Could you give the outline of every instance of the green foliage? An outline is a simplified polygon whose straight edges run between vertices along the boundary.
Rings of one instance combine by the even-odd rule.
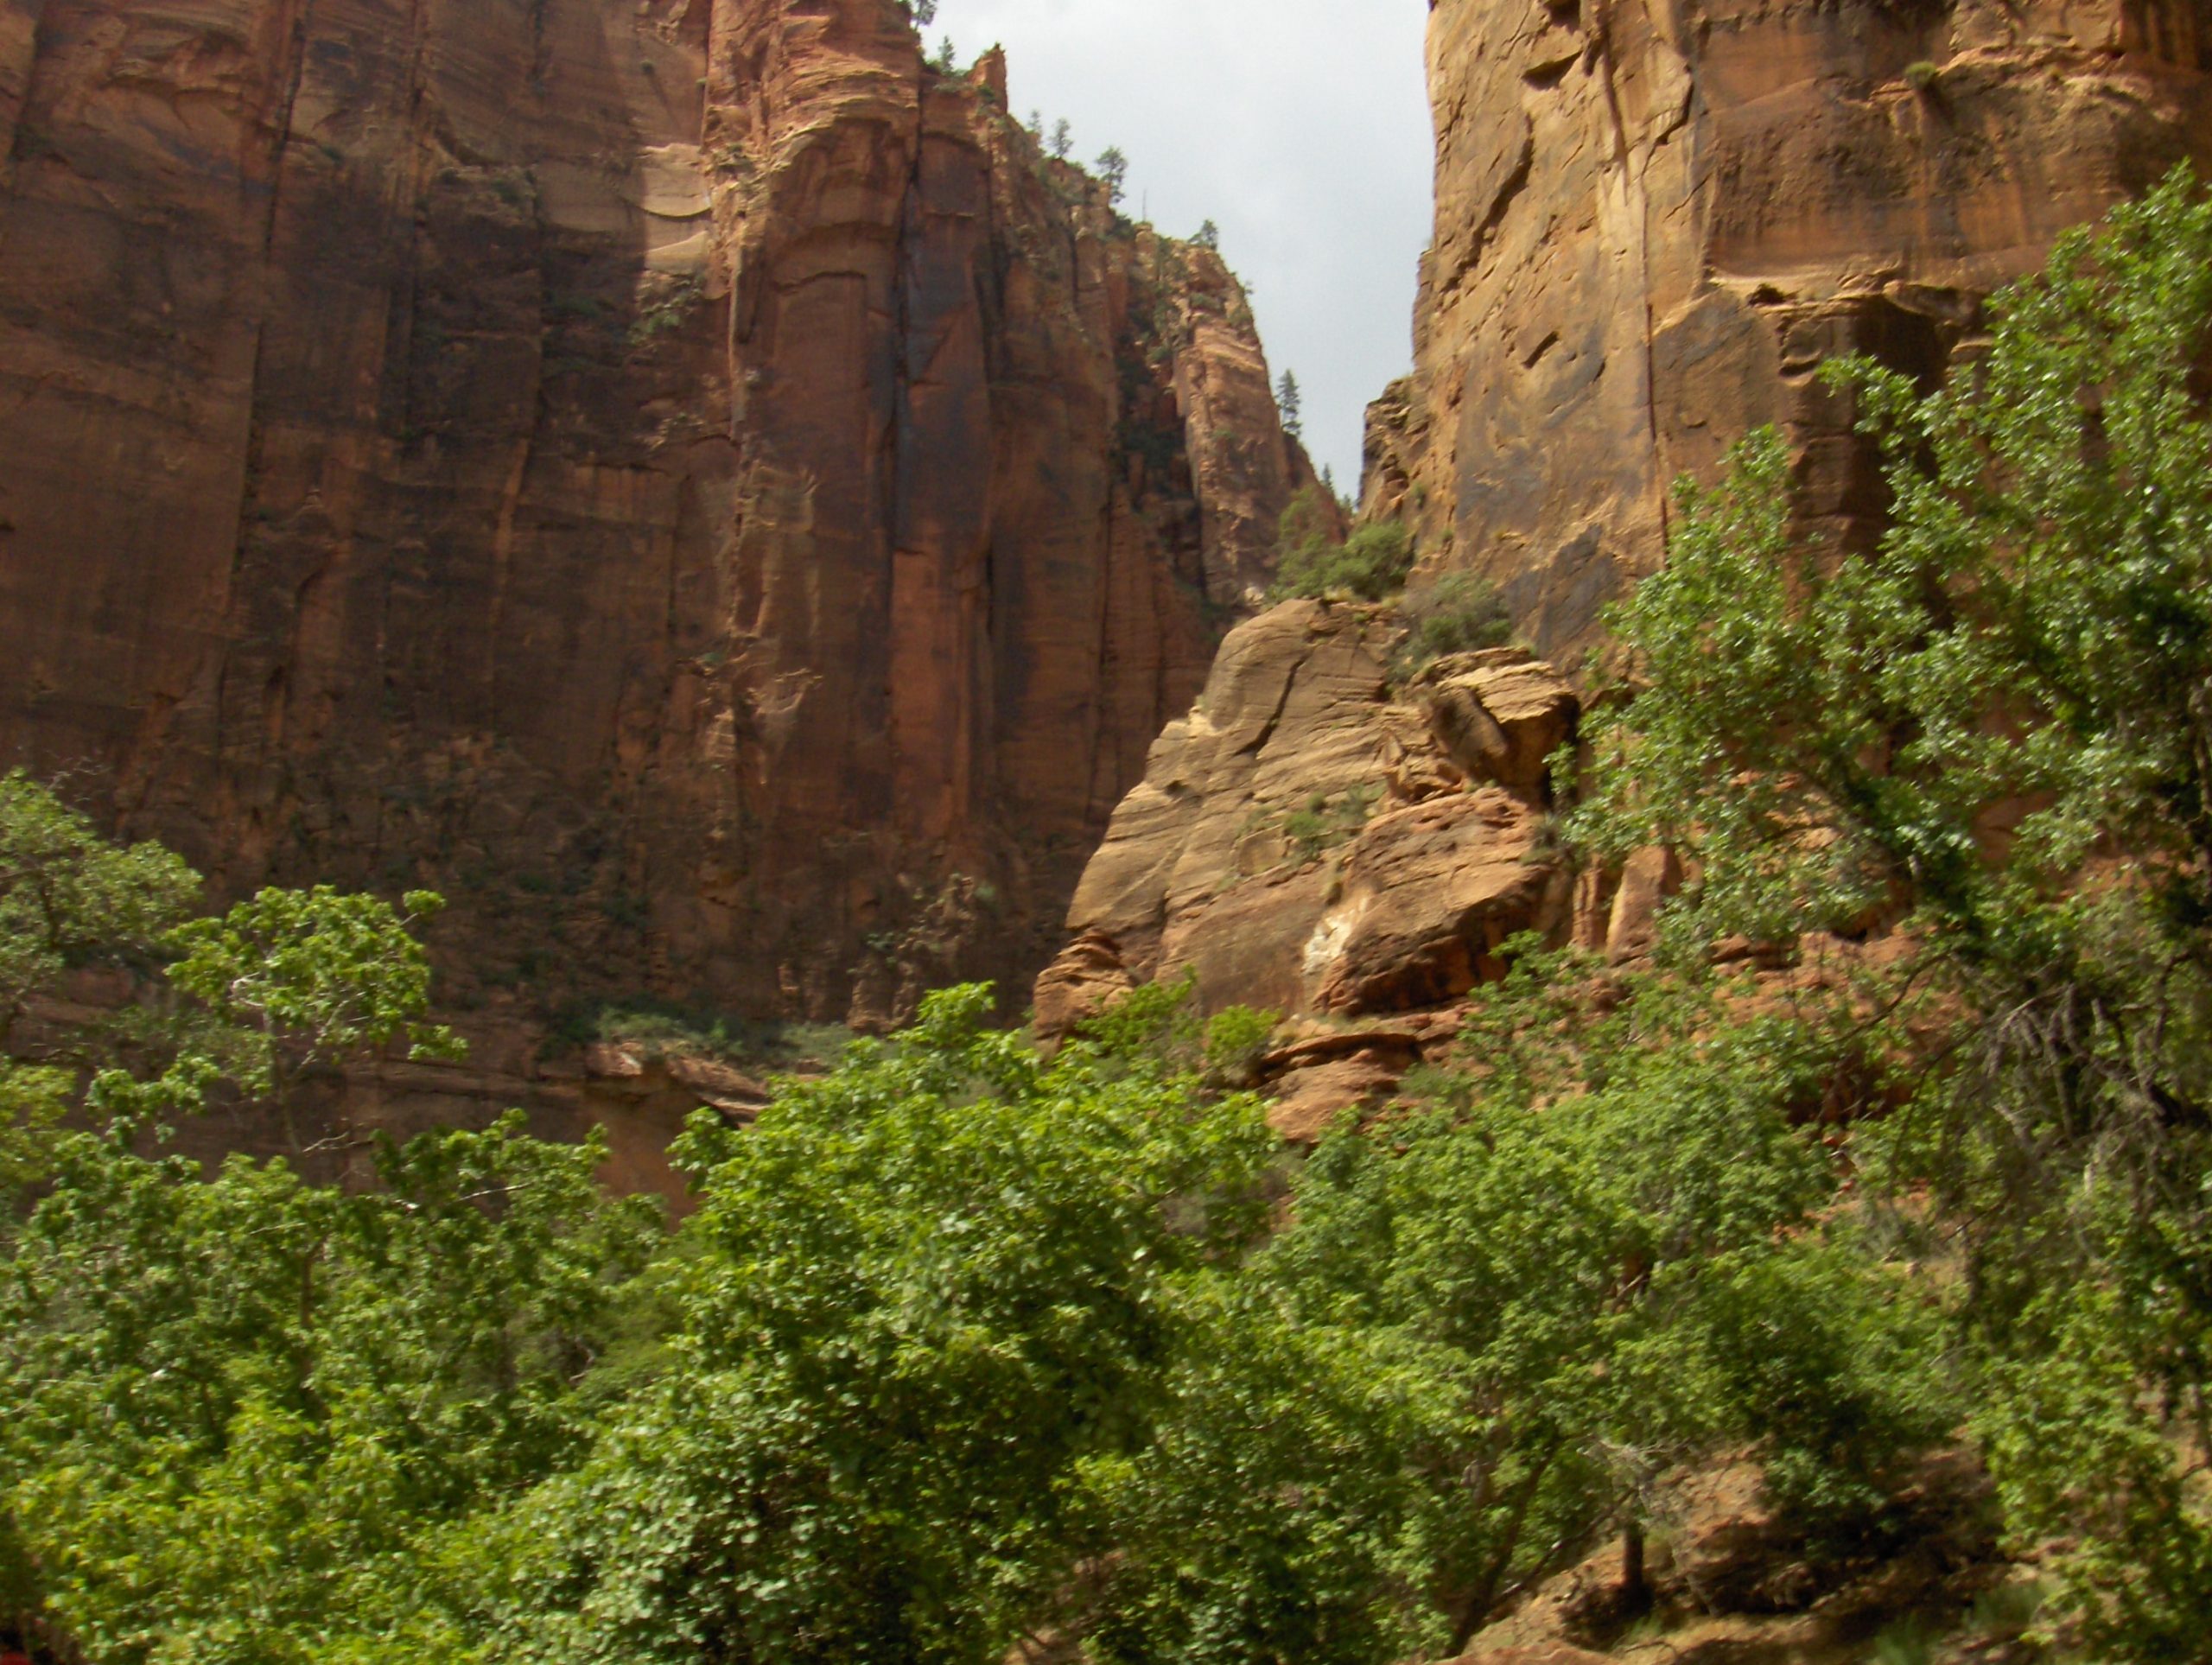
[[[563,1153],[500,1128],[385,1152],[383,1191],[346,1197],[241,1160],[211,1179],[84,1134],[62,1141],[65,1161],[9,1270],[5,1389],[29,1409],[3,1444],[12,1575],[98,1657],[154,1660],[1001,1661],[1027,1637],[1076,1639],[1098,1661],[1374,1662],[1450,1647],[1525,1583],[1580,1556],[1592,1535],[1649,1511],[1669,1467],[1722,1445],[1761,1444],[1791,1502],[1859,1499],[1933,1420],[1895,1381],[1926,1369],[1923,1296],[1821,1221],[1834,1198],[1834,1163],[1789,1118],[1833,1062],[1834,1038],[1807,1020],[1726,1024],[1713,991],[1639,984],[1592,1027],[1564,1023],[1576,963],[1520,945],[1510,982],[1478,1002],[1470,1041],[1501,1038],[1453,1109],[1325,1140],[1281,1210],[1277,1152],[1251,1097],[1219,1090],[1247,1078],[1274,1020],[1236,1007],[1199,1023],[1191,980],[1137,989],[1046,1061],[1020,1036],[987,1032],[988,988],[938,994],[896,1043],[863,1042],[740,1130],[700,1116],[681,1146],[700,1208],[653,1268],[645,1220],[592,1191],[596,1147]]]
[[[569,1660],[1001,1660],[1014,1642],[1051,1617],[1098,1545],[1077,1490],[1087,1464],[1126,1457],[1148,1442],[1184,1330],[1183,1293],[1265,1223],[1260,1182],[1273,1148],[1249,1098],[1206,1103],[1187,1077],[1160,1068],[1109,1067],[1094,1044],[1075,1041],[1047,1064],[1020,1037],[984,1032],[991,994],[971,988],[934,995],[896,1050],[864,1043],[832,1077],[792,1086],[753,1128],[733,1134],[697,1118],[681,1151],[701,1190],[696,1258],[683,1280],[678,1364],[661,1389],[609,1432],[591,1462],[530,1504],[526,1535],[545,1547],[527,1573],[555,1597],[515,1649],[524,1657]]]
[[[628,345],[634,350],[647,348],[658,340],[683,329],[703,302],[704,289],[696,278],[677,280],[659,291],[651,303],[641,307],[627,330]],[[944,44],[950,69],[949,56],[951,44],[949,39]]]
[[[1408,1657],[1444,1634],[1428,1593],[1423,1495],[1408,1460],[1452,1415],[1452,1405],[1418,1353],[1402,1353],[1387,1334],[1296,1323],[1276,1291],[1249,1280],[1219,1278],[1193,1291],[1186,1313],[1201,1344],[1183,1350],[1167,1382],[1171,1408],[1143,1446],[1084,1463],[1082,1497],[1115,1549],[1084,1595],[1077,1624],[1090,1656],[1112,1665],[1239,1665],[1254,1661],[1351,1665]]]
[[[1082,1023],[1077,1033],[1105,1061],[1164,1062],[1187,1065],[1202,1043],[1203,1029],[1196,1013],[1197,971],[1192,968],[1173,982],[1156,981],[1132,989]]]
[[[36,1003],[59,995],[68,975],[92,969],[139,976],[161,963],[168,936],[188,915],[198,896],[199,877],[174,854],[151,842],[118,848],[46,787],[16,770],[0,778],[0,1045],[16,1053],[20,1032]],[[38,1040],[36,1058],[11,1056],[0,1064],[0,1204],[42,1179],[49,1166],[52,1132],[76,1101],[82,1078],[99,1071],[111,1098],[124,1098],[134,1078],[118,1066],[131,1053],[155,1066],[174,1053],[136,1013],[127,1012]],[[189,1065],[162,1072],[158,1086],[143,1090],[146,1103],[194,1102],[207,1071]]]
[[[1294,439],[1300,437],[1302,431],[1302,395],[1297,378],[1287,368],[1281,374],[1277,386],[1276,397],[1283,432]]]
[[[1379,787],[1363,783],[1335,796],[1319,792],[1310,794],[1304,804],[1282,815],[1279,826],[1294,864],[1303,865],[1319,859],[1325,852],[1354,838],[1368,819],[1380,795]]]
[[[429,962],[408,930],[442,906],[429,892],[408,896],[405,909],[328,888],[264,891],[214,918],[191,918],[198,876],[158,845],[117,848],[46,789],[18,774],[0,780],[0,946],[10,1045],[37,1050],[0,1068],[0,1177],[17,1195],[0,1247],[0,1586],[15,1611],[36,1611],[84,1654],[119,1662],[365,1660],[387,1638],[448,1635],[456,1555],[442,1534],[557,1465],[579,1438],[569,1401],[611,1325],[613,1289],[639,1265],[656,1233],[654,1209],[603,1202],[593,1178],[603,1146],[548,1147],[520,1137],[519,1120],[378,1149],[378,1191],[361,1196],[305,1185],[283,1165],[233,1160],[215,1175],[133,1148],[147,1119],[194,1108],[216,1087],[285,1110],[302,1074],[391,1044],[447,1054],[452,1037],[428,1023]],[[58,1018],[48,1001],[71,975],[96,969],[137,991],[103,1019]],[[105,1133],[62,1132],[61,1117],[77,1108],[115,1116]]]
[[[1286,509],[1280,525],[1275,599],[1348,594],[1362,600],[1379,601],[1402,588],[1414,563],[1411,537],[1401,522],[1384,522],[1361,528],[1340,542],[1334,534],[1333,521],[1319,487],[1308,487],[1295,495]]]
[[[1505,645],[1512,639],[1514,621],[1495,585],[1475,574],[1451,573],[1420,588],[1408,590],[1398,607],[1407,635],[1393,657],[1392,670],[1395,681],[1405,682],[1437,659],[1447,654]]]
[[[1956,1423],[1931,1287],[1872,1250],[1837,1214],[1834,1161],[1792,1121],[1834,1071],[1844,1043],[1828,1014],[1743,1021],[1723,988],[1660,975],[1635,982],[1594,1021],[1572,989],[1579,963],[1521,942],[1508,946],[1513,976],[1478,1000],[1466,1041],[1485,1068],[1435,1096],[1443,1108],[1391,1121],[1383,1137],[1347,1127],[1325,1141],[1295,1180],[1285,1229],[1243,1263],[1214,1263],[1186,1293],[1188,1321],[1146,1441],[1084,1458],[1079,1487],[1096,1541],[1115,1552],[1075,1580],[1058,1625],[1103,1660],[1382,1660],[1460,1643],[1513,1592],[1583,1555],[1593,1535],[1656,1511],[1670,1473],[1713,1451],[1751,1444],[1765,1458],[1777,1505],[1840,1544],[1876,1528],[1902,1463]],[[1188,1050],[1188,982],[1140,989],[1093,1026],[1103,1054],[1125,1059]],[[1232,1027],[1259,1036],[1263,1016],[1236,1014]]]
[[[0,1209],[5,1206],[49,1174],[53,1135],[68,1114],[74,1095],[74,1073],[57,1066],[0,1063]]]
[[[1255,1086],[1257,1069],[1280,1020],[1278,1014],[1235,1004],[1215,1013],[1207,1020],[1204,1048],[1205,1071],[1209,1083],[1239,1088]]]
[[[54,986],[67,969],[93,963],[139,966],[157,959],[163,937],[188,916],[198,897],[199,877],[175,855],[150,842],[120,849],[100,836],[87,818],[67,807],[52,791],[17,770],[0,777],[0,1016],[11,1024],[19,1020],[30,997]]]
[[[709,1007],[645,1000],[575,1007],[563,1013],[555,1027],[559,1044],[577,1048],[598,1040],[634,1047],[648,1058],[707,1058],[773,1071],[835,1063],[855,1036],[843,1026],[755,1019]]]
[[[1117,147],[1109,146],[1098,156],[1093,165],[1100,180],[1106,185],[1109,204],[1119,206],[1126,194],[1126,183],[1129,164],[1126,156]]]
[[[2009,1526],[2024,1541],[2059,1541],[2050,1611],[2101,1659],[2153,1662],[2191,1656],[2212,1617],[2212,1509],[2187,1472],[2212,1441],[2204,1407],[2212,1315],[2212,433],[2202,371],[2212,351],[2212,208],[2183,171],[2096,230],[2062,238],[2044,273],[1992,301],[1990,342],[1972,369],[1937,392],[1864,359],[1828,367],[1885,455],[1891,530],[1865,556],[1802,547],[1790,518],[1788,453],[1770,432],[1747,440],[1718,488],[1682,487],[1671,562],[1613,615],[1644,684],[1590,725],[1597,763],[1573,832],[1603,855],[1664,842],[1689,855],[1698,880],[1668,923],[1675,947],[1692,956],[1724,934],[1785,943],[1804,931],[1903,922],[1916,952],[1875,996],[1891,1048],[1923,1060],[1896,1114],[1855,1141],[1875,1194],[1911,1198],[1895,1224],[1908,1233],[1930,1206],[1964,1272],[1953,1326]]]
[[[1715,488],[1683,488],[1670,564],[1614,614],[1638,682],[1597,706],[1573,834],[1600,857],[1671,843],[1693,874],[1655,968],[1632,973],[1513,941],[1503,980],[1471,998],[1458,1070],[1430,1064],[1408,1105],[1332,1134],[1287,1179],[1246,1081],[1273,1026],[1263,1013],[1196,1016],[1192,980],[1135,990],[1051,1058],[986,1027],[987,989],[932,995],[914,1031],[796,1084],[747,1130],[698,1118],[680,1148],[700,1206],[649,1274],[646,1227],[592,1191],[594,1153],[533,1147],[510,1127],[386,1152],[383,1191],[346,1196],[244,1161],[210,1179],[90,1134],[42,1135],[52,1171],[1,1280],[0,1590],[35,1592],[91,1658],[130,1661],[839,1662],[1000,1665],[1017,1649],[1180,1665],[1353,1665],[1452,1654],[1519,1592],[1663,1514],[1685,1470],[1747,1449],[1815,1552],[1878,1545],[1915,1454],[1965,1429],[1986,1458],[2011,1535],[2044,1547],[2042,1625],[2113,1665],[2196,1658],[2212,1617],[2212,1519],[2199,1466],[2212,1439],[2212,213],[2180,175],[1995,303],[1974,372],[1934,393],[1869,363],[1832,370],[1885,460],[1895,524],[1870,552],[1803,547],[1781,440],[1753,435]],[[344,1050],[414,1038],[425,989],[398,913],[315,891],[188,927],[190,877],[150,854],[131,867],[30,798],[22,836],[84,892],[8,874],[10,798],[0,791],[1,967],[35,990],[92,958],[175,976],[186,1013],[1,1084],[30,1118],[94,1066],[115,1108],[189,1098],[224,1069],[251,1088]],[[1333,540],[1328,505],[1309,498],[1286,517],[1286,591],[1386,597],[1412,569],[1402,527]],[[1714,969],[1715,944],[1908,926],[1859,975],[1777,984]]]
[[[306,892],[266,888],[220,917],[191,921],[171,931],[168,944],[180,956],[167,969],[171,984],[196,999],[227,1029],[231,1077],[252,1096],[284,1098],[288,1084],[309,1071],[357,1052],[404,1040],[415,1058],[455,1056],[458,1044],[448,1030],[421,1021],[429,1001],[430,965],[410,930],[442,910],[442,899],[429,891],[408,893],[404,914],[379,899],[320,886]]]
[[[1934,1656],[1934,1642],[1923,1621],[1910,1617],[1887,1626],[1876,1636],[1871,1658],[1872,1665],[1929,1665]]]
[[[422,1052],[451,1053],[452,1037],[420,1021],[429,1002],[429,965],[407,928],[442,905],[430,892],[410,896],[405,918],[373,897],[268,890],[219,919],[191,918],[200,880],[175,855],[152,842],[118,848],[48,789],[17,772],[0,778],[0,1040],[19,1055],[0,1063],[0,1196],[35,1183],[48,1169],[54,1128],[80,1099],[99,1112],[147,1118],[197,1108],[217,1084],[285,1109],[302,1072],[404,1038]],[[144,992],[100,1016],[44,1025],[33,1039],[19,1034],[35,1007],[61,994],[67,977],[99,969]]]
[[[563,1460],[577,1439],[570,1384],[591,1357],[619,1281],[642,1263],[656,1217],[644,1204],[603,1203],[593,1179],[603,1147],[551,1147],[520,1137],[518,1115],[483,1133],[434,1134],[379,1153],[380,1190],[356,1195],[304,1185],[283,1166],[235,1159],[211,1180],[186,1161],[141,1158],[118,1138],[73,1134],[61,1140],[51,1192],[26,1223],[0,1281],[0,1389],[11,1409],[0,1436],[0,1500],[10,1581],[40,1592],[48,1613],[91,1655],[109,1661],[302,1661],[346,1656],[340,1637],[367,1643],[416,1621],[434,1583],[435,1535]]]
[[[2206,685],[2212,661],[2212,434],[2193,384],[2212,327],[2212,212],[2179,175],[2144,202],[2116,209],[2104,234],[2063,238],[2045,276],[1993,300],[1993,344],[1973,376],[1924,398],[1908,377],[1859,359],[1832,367],[1828,379],[1859,394],[1865,429],[1883,445],[1896,505],[1893,527],[1870,557],[1841,560],[1791,548],[1785,448],[1770,431],[1745,442],[1729,480],[1712,493],[1679,487],[1681,528],[1668,566],[1612,616],[1642,659],[1649,693],[1596,722],[1599,810],[1580,829],[1600,849],[1654,836],[1694,851],[1709,869],[1701,911],[1719,928],[1763,934],[1811,917],[1840,923],[1895,895],[1927,907],[1932,923],[1995,950],[2006,922],[2062,891],[2096,849],[2119,847],[2161,861],[2147,875],[2177,923],[2212,920],[2212,793],[2202,769]],[[2011,804],[2028,806],[1993,864],[1978,834]]]
[[[1697,1344],[1715,1367],[1714,1402],[1723,1420],[1760,1443],[1766,1494],[1773,1509],[1820,1547],[1847,1550],[1883,1528],[1910,1458],[1947,1437],[1957,1426],[1960,1404],[1944,1360],[1948,1338],[1934,1286],[1886,1261],[1846,1220],[1732,1265],[1711,1268],[1699,1293]]]

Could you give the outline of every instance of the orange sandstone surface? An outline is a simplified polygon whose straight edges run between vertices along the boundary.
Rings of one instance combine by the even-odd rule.
[[[1799,448],[1807,521],[1851,539],[1872,536],[1882,512],[1878,478],[1843,404],[1812,379],[1823,357],[1859,350],[1933,379],[1973,344],[1987,293],[2042,264],[2056,235],[2151,184],[2182,159],[2212,164],[2212,4],[2197,0],[1435,0],[1427,47],[1437,142],[1435,228],[1414,315],[1416,369],[1370,410],[1364,512],[1410,518],[1430,566],[1483,572],[1497,581],[1532,645],[1559,658],[1596,642],[1599,607],[1660,562],[1673,477],[1711,471],[1724,448],[1752,426],[1777,422]]]

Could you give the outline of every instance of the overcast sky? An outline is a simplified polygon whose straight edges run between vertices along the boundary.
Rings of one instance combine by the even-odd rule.
[[[963,65],[995,42],[1007,48],[1013,111],[1071,122],[1077,161],[1116,144],[1130,160],[1127,210],[1185,237],[1210,218],[1220,227],[1223,254],[1249,287],[1272,369],[1294,371],[1303,390],[1306,438],[1318,464],[1331,464],[1341,489],[1357,489],[1363,404],[1410,366],[1410,318],[1419,257],[1429,237],[1432,145],[1421,51],[1427,0],[942,0],[929,44],[950,34]]]

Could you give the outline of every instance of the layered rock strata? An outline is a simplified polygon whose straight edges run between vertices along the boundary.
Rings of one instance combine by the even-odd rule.
[[[1402,632],[1383,610],[1308,600],[1281,605],[1230,632],[1198,703],[1154,745],[1144,779],[1122,803],[1069,909],[1073,943],[1038,982],[1039,1027],[1058,1033],[1124,988],[1193,974],[1201,1003],[1211,1009],[1237,1002],[1288,1014],[1359,1020],[1446,1002],[1497,973],[1496,948],[1521,931],[1563,931],[1572,903],[1566,873],[1545,848],[1546,759],[1573,732],[1575,696],[1551,670],[1517,648],[1450,655],[1393,686],[1389,658]],[[1326,1043],[1283,1064],[1334,1062],[1359,1049]]]
[[[1799,449],[1807,530],[1865,540],[1880,525],[1879,482],[1840,401],[1812,379],[1824,357],[1863,351],[1933,380],[1972,342],[1987,293],[2040,264],[2056,236],[2188,160],[2212,165],[2212,4],[2204,0],[1436,0],[1430,19],[1427,65],[1438,138],[1435,238],[1424,263],[1415,321],[1416,371],[1371,410],[1364,512],[1412,519],[1431,569],[1472,569],[1496,579],[1529,640],[1556,658],[1593,643],[1599,607],[1662,558],[1673,477],[1707,470],[1747,428],[1778,422]]]
[[[1264,573],[1276,515],[1312,470],[1281,429],[1248,307],[1216,255],[1134,227],[1007,116],[1000,60],[959,76],[930,69],[896,0],[0,0],[0,760],[55,776],[125,831],[171,841],[232,893],[265,880],[436,886],[452,899],[438,944],[467,1021],[493,1028],[596,987],[793,1016],[890,1019],[927,982],[1034,971],[1083,862],[1160,728],[1198,690],[1218,632]]]

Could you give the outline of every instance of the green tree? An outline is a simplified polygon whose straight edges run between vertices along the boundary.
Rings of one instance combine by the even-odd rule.
[[[119,849],[44,786],[16,770],[0,777],[0,1205],[46,1172],[53,1132],[77,1096],[81,1079],[152,1042],[142,1014],[128,1008],[95,1024],[39,1022],[41,1011],[60,995],[71,975],[92,972],[139,977],[161,963],[168,935],[189,916],[200,889],[198,876],[175,855],[150,842]]]
[[[1435,1489],[1424,1485],[1418,1457],[1454,1425],[1457,1403],[1447,1382],[1421,1350],[1378,1328],[1300,1322],[1274,1281],[1222,1274],[1198,1281],[1181,1299],[1193,1341],[1179,1350],[1166,1380],[1168,1405],[1143,1445],[1086,1458],[1077,1495],[1113,1554],[1094,1564],[1069,1626],[1101,1665],[1369,1665],[1418,1655],[1447,1633],[1432,1598]]]
[[[1393,658],[1393,677],[1402,683],[1444,655],[1503,645],[1513,639],[1512,615],[1494,585],[1476,575],[1452,572],[1408,589],[1399,608],[1407,635]]]
[[[1294,496],[1280,520],[1275,599],[1346,594],[1360,600],[1381,601],[1402,589],[1414,564],[1414,551],[1410,534],[1401,521],[1382,521],[1358,528],[1347,537],[1339,537],[1322,487],[1308,486]]]
[[[10,1408],[0,1437],[1,1582],[36,1594],[49,1621],[87,1655],[107,1661],[271,1662],[369,1658],[391,1638],[417,1632],[453,1641],[453,1621],[441,1606],[440,1533],[564,1461],[580,1437],[574,1384],[607,1335],[614,1290],[641,1265],[655,1234],[653,1207],[603,1200],[594,1178],[604,1146],[553,1147],[522,1137],[518,1114],[486,1132],[433,1134],[379,1153],[380,1189],[363,1195],[305,1185],[283,1165],[235,1159],[211,1180],[187,1160],[139,1157],[116,1134],[62,1137],[49,1193],[27,1223],[0,1276],[0,1389]]]
[[[1049,146],[1052,156],[1057,160],[1065,162],[1071,153],[1073,144],[1071,126],[1066,118],[1056,119],[1052,133]]]
[[[1118,206],[1125,197],[1128,163],[1128,159],[1118,147],[1109,146],[1099,155],[1093,164],[1099,177],[1106,186],[1109,205]]]
[[[1302,396],[1299,384],[1293,372],[1287,368],[1279,379],[1276,396],[1283,431],[1294,440],[1302,436]]]
[[[151,842],[118,848],[48,789],[17,772],[0,778],[0,1184],[24,1185],[42,1172],[52,1127],[80,1098],[99,1114],[154,1116],[196,1109],[217,1084],[289,1116],[301,1077],[351,1057],[404,1040],[417,1056],[451,1056],[458,1045],[448,1031],[423,1020],[429,1001],[429,965],[409,930],[443,906],[435,893],[412,893],[404,914],[375,897],[342,894],[327,887],[302,892],[267,889],[218,918],[194,918],[200,880],[176,855]],[[91,1018],[78,1001],[63,1019],[54,1003],[70,976],[101,972],[137,992]]]
[[[2101,1657],[2148,1661],[2190,1657],[2212,1620],[2212,1516],[2185,1481],[2189,1452],[2206,1449],[2207,1336],[2212,1325],[2212,1219],[2202,1180],[2212,1154],[2212,435],[2202,375],[2212,347],[2212,208],[2184,173],[2059,243],[2044,272],[1992,301],[1988,348],[1938,391],[1864,359],[1828,368],[1885,458],[1892,525],[1865,555],[1811,546],[1792,520],[1788,450],[1773,433],[1752,435],[1713,491],[1682,486],[1669,564],[1613,614],[1642,684],[1589,729],[1596,762],[1574,832],[1601,854],[1662,842],[1690,855],[1696,880],[1671,930],[1686,951],[1729,934],[1785,944],[1804,932],[1899,923],[1915,953],[1884,992],[1891,1045],[1924,1061],[1903,1110],[1857,1141],[1871,1175],[1932,1195],[1967,1270],[1956,1319],[1979,1374],[1976,1424],[2018,1533],[2069,1541],[2060,1607]]]
[[[117,848],[46,788],[17,773],[0,778],[0,1015],[11,1061],[0,1074],[0,1175],[16,1187],[0,1248],[0,1592],[79,1651],[109,1661],[358,1659],[419,1624],[450,1639],[439,1530],[540,1477],[577,1442],[573,1392],[608,1328],[611,1291],[638,1266],[655,1235],[653,1209],[603,1201],[592,1178],[604,1147],[553,1147],[522,1138],[518,1120],[379,1150],[380,1192],[363,1197],[305,1185],[283,1165],[234,1160],[211,1179],[192,1163],[139,1153],[149,1122],[194,1109],[217,1090],[289,1112],[302,1077],[394,1043],[447,1053],[453,1038],[426,1022],[430,969],[409,928],[440,906],[429,892],[410,896],[404,914],[373,897],[267,889],[216,918],[195,918],[199,876],[158,844]],[[97,975],[109,1009],[55,1003],[74,978]],[[61,1131],[72,1109],[105,1131]]]
[[[830,1077],[791,1084],[753,1128],[734,1134],[696,1118],[680,1150],[701,1191],[672,1372],[602,1439],[592,1460],[531,1502],[519,1537],[543,1547],[521,1576],[544,1598],[513,1624],[518,1656],[561,1661],[1002,1661],[1015,1643],[1062,1620],[1102,1542],[1077,1490],[1086,1465],[1139,1451],[1153,1435],[1183,1327],[1181,1293],[1262,1229],[1271,1141],[1249,1096],[1209,1101],[1189,1075],[1077,1040],[1046,1062],[1019,1036],[986,1033],[991,993],[971,987],[932,995],[895,1048],[866,1042]]]
[[[414,1058],[456,1056],[459,1044],[448,1029],[422,1021],[429,1003],[431,967],[412,931],[442,911],[443,899],[430,892],[409,893],[404,914],[376,897],[318,886],[306,892],[267,888],[218,917],[188,921],[170,931],[166,945],[179,956],[165,968],[169,983],[196,999],[221,1026],[219,1052],[229,1077],[251,1097],[273,1102],[289,1121],[297,1084],[306,1075],[351,1056],[404,1040]]]
[[[1341,1134],[1318,1152],[1297,1197],[1298,1224],[1269,1251],[1306,1319],[1393,1334],[1452,1388],[1456,1414],[1424,1444],[1429,1539],[1459,1649],[1504,1598],[1582,1555],[1592,1534],[1612,1526],[1635,1544],[1666,1477],[1721,1446],[1759,1439],[1794,1510],[1829,1495],[1840,1528],[1874,1507],[1885,1463],[1942,1431],[1913,1414],[1914,1364],[1926,1363],[1918,1334],[1899,1334],[1878,1350],[1869,1341],[1904,1313],[1878,1264],[1817,1251],[1813,1214],[1832,1198],[1835,1175],[1824,1151],[1790,1126],[1789,1108],[1815,1089],[1828,1057],[1819,1029],[1781,1020],[1729,1022],[1723,1007],[1651,988],[1576,1045],[1572,1069],[1544,1058],[1505,1058],[1462,1109],[1442,1109],[1392,1128],[1389,1144]],[[1896,1360],[1852,1396],[1825,1366],[1840,1355]],[[1756,1293],[1780,1282],[1814,1284],[1833,1293],[1823,1301],[1764,1307]],[[1496,1002],[1496,1017],[1517,1025],[1535,1017],[1525,987]],[[1857,1446],[1847,1433],[1873,1417],[1895,1437]],[[1764,1344],[1745,1347],[1731,1338],[1745,1321],[1764,1325]],[[1808,1407],[1802,1426],[1776,1422],[1776,1406]]]

